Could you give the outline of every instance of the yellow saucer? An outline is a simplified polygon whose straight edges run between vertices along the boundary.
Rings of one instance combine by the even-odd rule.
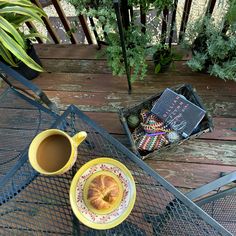
[[[136,189],[134,180],[132,175],[128,169],[121,163],[111,158],[98,158],[88,162],[80,168],[74,177],[71,183],[70,190],[70,201],[72,209],[75,215],[82,223],[91,228],[103,230],[112,228],[118,225],[124,221],[128,217],[132,210],[136,199]],[[101,174],[101,172],[108,173],[118,179],[121,185],[123,190],[123,194],[122,198],[117,206],[113,208],[113,211],[106,213],[101,214],[100,212],[92,211],[89,206],[85,200],[84,193],[87,187],[87,183],[97,175],[97,173]]]

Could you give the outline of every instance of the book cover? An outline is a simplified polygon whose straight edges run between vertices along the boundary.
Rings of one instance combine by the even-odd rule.
[[[164,121],[166,125],[167,125],[184,137],[190,136],[193,131],[198,125],[204,117],[206,112],[201,108],[188,100],[182,95],[178,94],[171,90],[172,89],[167,88],[162,94],[153,107],[151,111],[159,118]]]

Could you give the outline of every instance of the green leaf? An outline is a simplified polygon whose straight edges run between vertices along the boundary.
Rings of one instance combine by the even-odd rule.
[[[226,18],[230,24],[232,24],[236,22],[236,1],[234,0],[232,1],[231,1],[228,11],[226,15]]]
[[[38,37],[42,39],[42,38],[48,41],[49,39],[49,38],[39,33],[29,33],[31,34],[26,34],[24,37],[27,39],[34,38]]]
[[[4,60],[6,62],[11,65],[15,67],[17,66],[8,50],[1,44],[3,43],[0,43],[0,54]]]
[[[31,17],[22,15],[14,15],[12,14],[9,18],[9,16],[6,18],[8,21],[12,23],[12,24],[15,28],[19,28],[20,26],[26,22],[31,20]]]
[[[166,65],[170,64],[172,60],[171,57],[165,57],[167,58],[162,58],[161,63],[161,65]]]
[[[30,1],[26,0],[9,0],[11,1],[7,0],[0,0],[0,4],[2,5],[3,4],[12,5],[17,6],[15,5],[20,6],[31,6],[32,4]]]
[[[160,72],[161,68],[161,67],[160,63],[156,65],[155,68],[155,73],[158,74]]]
[[[21,46],[15,42],[15,40],[10,37],[6,32],[1,29],[0,30],[0,41],[3,45],[5,47],[17,58],[31,68],[37,71],[43,71],[42,67],[35,62],[31,57],[29,57]]]
[[[172,54],[172,59],[178,61],[178,60],[182,60],[184,55],[182,54],[184,53],[178,52],[173,51]]]
[[[12,35],[19,45],[23,48],[25,48],[25,43],[23,39],[16,29],[11,25],[13,24],[11,24],[1,16],[0,17],[0,28],[1,28],[7,32]]]
[[[29,8],[32,10],[33,9],[36,13],[40,15],[40,17],[45,16],[43,17],[47,17],[47,15],[44,11],[44,10],[39,7],[35,6],[37,5],[32,4]]]
[[[28,9],[33,11],[40,16],[47,16],[43,9],[42,9],[34,4],[28,0],[0,0],[0,8],[4,9],[8,7],[22,7],[24,9]],[[15,13],[14,11],[10,13]],[[30,18],[32,18],[31,16]]]
[[[6,7],[2,9],[0,9],[0,13],[16,13],[21,15],[25,15],[31,17],[31,20],[35,20],[42,23],[43,25],[43,22],[41,18],[37,13],[38,13],[38,11],[30,7],[30,8],[23,7],[19,6],[8,6],[10,7]]]

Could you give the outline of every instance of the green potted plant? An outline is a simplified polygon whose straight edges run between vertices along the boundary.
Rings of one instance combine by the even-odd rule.
[[[236,26],[235,22],[236,6],[236,1],[234,0],[230,1],[229,8],[221,24],[216,24],[213,17],[206,17],[198,19],[195,23],[187,36],[190,42],[190,47],[192,51],[192,58],[186,64],[194,71],[206,72],[223,79],[227,79],[236,80]],[[228,25],[227,35],[223,29],[226,24]],[[191,39],[190,35],[193,37]]]
[[[181,55],[178,54],[174,52],[166,45],[162,44],[158,44],[156,47],[155,53],[153,55],[153,60],[155,68],[155,73],[158,74],[159,72],[163,72],[168,69],[172,62],[175,60],[181,59]]]
[[[88,0],[67,0],[74,6],[78,13],[96,19],[96,29],[100,40],[104,40],[107,45],[105,48],[105,54],[108,64],[114,75],[118,75],[120,76],[125,74],[125,65],[121,47],[120,37],[119,36],[116,15],[113,6],[113,1],[109,0],[98,0],[94,1]],[[127,51],[127,58],[128,64],[131,69],[131,83],[138,79],[142,80],[145,76],[147,71],[147,64],[146,60],[147,56],[153,55],[155,47],[151,43],[154,32],[147,27],[144,34],[143,29],[145,26],[140,24],[140,18],[139,14],[134,13],[128,23],[124,28],[125,44]],[[151,6],[156,9],[156,14],[159,15],[165,7],[173,6],[173,0],[129,0],[127,1],[120,1],[121,8],[128,3],[128,7],[132,7],[133,9],[137,9],[141,6],[144,11],[147,12]]]
[[[133,82],[137,79],[142,79],[145,77],[147,70],[147,66],[146,57],[154,52],[152,47],[147,47],[148,41],[149,43],[149,38],[148,34],[141,33],[141,27],[137,26],[130,26],[125,32],[127,55],[127,59],[129,66],[131,70],[131,82]],[[125,74],[125,68],[119,35],[116,31],[116,33],[109,33],[107,37],[108,45],[105,50],[105,53],[108,60],[108,64],[112,70],[113,74],[121,76],[121,75]]]
[[[29,69],[30,67],[33,71],[33,77],[44,69],[41,67],[39,59],[33,60],[29,54],[36,57],[36,54],[31,43],[30,38],[41,37],[41,35],[34,33],[25,34],[22,29],[24,23],[31,21],[35,21],[39,22],[43,24],[41,17],[45,15],[44,11],[32,3],[28,0],[0,0],[0,54],[1,58],[0,60],[13,67],[25,76],[29,75],[30,71],[24,71]],[[23,72],[19,70],[23,65]]]
[[[117,21],[115,11],[113,7],[113,1],[107,0],[98,0],[94,1],[88,0],[68,0],[75,8],[79,14],[88,16],[96,19],[96,30],[98,34],[100,40],[104,41],[107,46],[104,49],[102,53],[99,53],[100,56],[105,55],[107,59],[108,66],[111,68],[113,75],[121,76],[125,74],[125,69],[124,60],[122,52],[120,38],[118,30]],[[126,28],[124,29],[126,49],[127,49],[127,59],[129,66],[131,69],[131,82],[135,81],[137,78],[141,79],[145,76],[147,69],[147,64],[145,60],[149,50],[147,46],[149,34],[144,34],[141,30],[141,25],[135,25],[131,24]],[[133,4],[133,0],[128,3]]]

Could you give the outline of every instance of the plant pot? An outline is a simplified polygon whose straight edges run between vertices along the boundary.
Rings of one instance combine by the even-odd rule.
[[[205,53],[207,50],[207,39],[208,39],[206,35],[207,34],[201,33],[200,33],[193,42],[192,44],[191,51],[192,49],[192,53],[197,52]]]
[[[199,33],[199,34],[193,42],[191,47],[192,55],[195,56],[197,52],[198,53],[203,53],[203,54],[207,53],[208,50],[206,49],[208,48],[207,43],[207,39],[208,39],[205,33]],[[211,60],[210,59],[206,59],[205,64],[204,62],[203,68],[200,72],[204,73],[208,73],[208,69],[212,64]]]
[[[12,69],[13,69],[25,77],[26,79],[31,80],[37,77],[37,76],[41,73],[32,69],[22,62],[20,61],[18,61],[17,65],[19,66],[17,67],[12,67]],[[35,50],[31,42],[29,41],[27,41],[28,47],[27,51],[26,51],[29,56],[37,63],[42,66],[42,64],[38,56],[37,55]],[[0,61],[1,61],[7,65],[10,66],[12,65],[8,64],[0,55]],[[14,55],[12,55],[13,57],[14,59]]]
[[[164,48],[164,49],[157,50],[153,55],[153,60],[155,67],[155,73],[163,72],[167,70],[169,68],[172,61],[172,55],[170,49],[168,49]]]
[[[14,71],[15,70],[29,80],[31,80],[37,77],[37,76],[41,73],[32,69],[22,62],[19,62],[18,65],[18,67],[14,67]],[[42,66],[42,64],[33,46],[30,41],[27,51],[27,54],[37,63]]]
[[[215,64],[221,65],[223,63],[230,60],[234,57],[235,53],[234,49],[227,52],[228,53],[224,52],[224,58],[217,58],[217,54],[216,54],[213,56],[209,54],[209,50],[207,42],[210,44],[215,42],[212,38],[211,39],[212,35],[208,36],[203,32],[204,33],[200,33],[195,40],[194,40],[191,48],[193,57],[194,55],[195,57],[197,53],[204,55],[208,56],[207,57],[203,66],[203,69],[200,71],[204,73],[209,73],[209,70],[211,70],[211,67]],[[229,40],[230,40],[229,36],[222,34],[220,35],[225,42],[226,43],[230,43]]]

